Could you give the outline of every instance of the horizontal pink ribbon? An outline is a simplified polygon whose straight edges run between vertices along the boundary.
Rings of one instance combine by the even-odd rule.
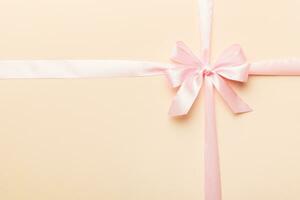
[[[214,100],[214,87],[234,113],[241,113],[251,111],[248,105],[242,100],[237,95],[232,88],[228,85],[228,81],[234,81],[246,83],[249,75],[300,75],[300,59],[283,59],[253,62],[254,63],[247,63],[243,52],[239,45],[233,45],[224,51],[214,64],[209,64],[208,54],[207,48],[201,56],[195,56],[188,47],[181,42],[178,42],[171,58],[173,62],[173,65],[161,63],[142,61],[104,60],[4,60],[0,61],[0,79],[33,78],[85,78],[108,77],[126,77],[147,76],[166,75],[173,87],[180,87],[172,102],[170,109],[170,115],[175,116],[187,114],[194,102],[203,85],[205,88],[205,141],[204,147],[205,167],[205,200],[221,200],[221,184],[218,149],[216,122]]]
[[[143,76],[166,75],[173,87],[180,87],[172,102],[169,112],[171,116],[178,116],[187,114],[191,108],[197,97],[201,88],[205,86],[205,133],[204,152],[205,174],[204,182],[205,200],[221,200],[221,184],[216,123],[214,96],[214,88],[220,94],[233,113],[242,113],[251,111],[251,109],[234,91],[229,85],[227,81],[233,81],[246,83],[249,75],[300,75],[300,59],[284,59],[264,61],[249,63],[246,60],[242,48],[238,45],[233,45],[225,50],[218,58],[215,63],[211,64],[210,59],[211,33],[213,9],[213,0],[199,0],[200,4],[200,21],[202,49],[202,56],[195,56],[190,49],[183,42],[178,42],[171,58],[173,65],[153,62],[139,61],[111,60],[4,60],[0,61],[0,79],[31,78],[83,78],[133,76],[131,77]]]
[[[251,63],[249,70],[249,75],[262,75],[269,76],[267,75],[278,76],[296,76],[300,75],[300,59],[298,58],[288,58],[284,59],[279,59],[260,61]]]

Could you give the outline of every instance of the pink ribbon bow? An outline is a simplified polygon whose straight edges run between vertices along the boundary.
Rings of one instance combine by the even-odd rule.
[[[242,82],[246,82],[248,79],[249,65],[246,61],[242,48],[238,45],[232,45],[224,51],[214,64],[210,65],[206,60],[205,57],[197,57],[192,52],[183,42],[177,42],[175,50],[171,58],[171,60],[175,63],[176,67],[169,69],[167,72],[168,77],[173,87],[180,87],[172,102],[169,112],[170,116],[178,116],[187,114],[195,101],[203,84],[204,80],[210,81],[234,113],[242,113],[251,111],[251,109],[234,91],[229,85],[226,80]]]

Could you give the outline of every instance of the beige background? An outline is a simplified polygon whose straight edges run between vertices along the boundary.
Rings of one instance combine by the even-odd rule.
[[[177,120],[171,119],[166,115],[173,93],[163,76],[150,78],[135,78],[72,80],[0,80],[0,199],[7,200],[105,200],[203,200],[203,160],[203,100],[202,96],[189,117]],[[0,59],[62,59],[66,58],[81,59],[95,58],[104,59],[137,59],[159,61],[167,61],[176,40],[183,40],[195,50],[200,50],[196,0],[109,0],[0,0]],[[220,98],[216,99],[222,172],[224,200],[294,200],[300,198],[300,104],[300,77],[252,77],[246,86],[234,86],[239,94],[254,108],[254,112],[238,116],[231,114]],[[242,44],[250,61],[287,56],[300,56],[300,4],[299,0],[243,0],[216,0],[213,43],[214,55],[233,42]]]

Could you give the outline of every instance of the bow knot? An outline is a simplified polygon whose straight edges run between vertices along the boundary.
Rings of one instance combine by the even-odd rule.
[[[177,116],[184,115],[188,113],[198,95],[204,81],[210,81],[223,98],[227,104],[234,113],[242,113],[251,111],[251,108],[244,102],[237,95],[229,85],[226,80],[241,82],[246,82],[248,78],[249,65],[247,63],[241,47],[238,45],[232,45],[224,51],[214,64],[210,65],[203,59],[194,55],[190,49],[182,42],[177,42],[176,47],[171,59],[174,63],[174,67],[168,70],[167,74],[173,87],[180,87],[172,102],[170,109],[169,114],[173,116]]]
[[[205,67],[202,71],[203,76],[208,76],[213,75],[213,71],[208,67]]]

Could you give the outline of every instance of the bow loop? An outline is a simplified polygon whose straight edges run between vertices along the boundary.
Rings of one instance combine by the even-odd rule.
[[[183,42],[179,41],[178,41],[172,53],[171,60],[176,63],[181,65],[188,66],[200,67],[204,65],[203,64],[202,60],[193,54],[193,53]]]
[[[178,87],[190,76],[198,69],[194,67],[188,67],[182,66],[180,67],[172,68],[167,70],[166,73],[167,76],[170,83],[171,83],[172,87]]]
[[[222,52],[215,63],[214,62],[213,68],[225,67],[229,67],[241,65],[245,63],[246,62],[246,58],[242,49],[240,45],[236,44],[234,44],[229,47]]]
[[[227,79],[240,82],[247,82],[248,78],[249,70],[250,65],[248,63],[244,63],[244,64],[234,66],[226,67],[219,67],[214,69],[214,73],[215,72],[221,76]]]
[[[246,59],[242,49],[240,45],[236,44],[235,44],[224,50],[215,63],[212,67],[216,73],[225,78],[230,80],[242,82],[246,82],[248,79],[249,65],[250,64],[246,63]]]

